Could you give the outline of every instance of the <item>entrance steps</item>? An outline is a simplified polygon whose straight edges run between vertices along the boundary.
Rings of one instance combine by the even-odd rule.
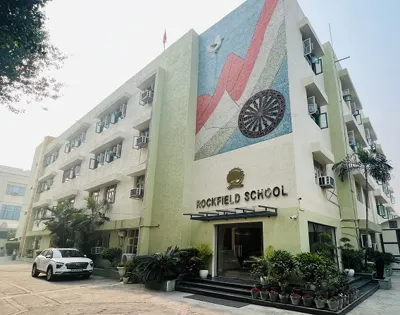
[[[264,301],[259,299],[251,299],[251,290],[254,283],[251,281],[245,280],[224,278],[220,277],[204,279],[195,278],[182,280],[176,286],[177,291],[207,296],[251,304],[271,307],[310,314],[338,314],[342,315],[347,313],[362,302],[369,297],[379,289],[379,285],[377,281],[371,279],[371,277],[363,276],[356,276],[349,280],[350,287],[357,287],[360,291],[360,298],[355,301],[350,305],[343,309],[336,312],[330,311],[327,307],[324,309],[317,309],[315,306],[311,308],[302,306],[295,306],[291,304],[283,304],[279,302]]]

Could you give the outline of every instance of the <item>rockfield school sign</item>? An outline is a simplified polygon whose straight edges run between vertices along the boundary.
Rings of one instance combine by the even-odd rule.
[[[250,201],[269,199],[273,197],[287,196],[288,195],[285,191],[283,184],[281,187],[277,186],[273,188],[254,190],[244,192],[243,196],[238,193],[230,195],[221,196],[208,198],[207,199],[197,200],[197,209],[202,209],[224,205],[225,206],[239,204],[243,197],[246,202]]]

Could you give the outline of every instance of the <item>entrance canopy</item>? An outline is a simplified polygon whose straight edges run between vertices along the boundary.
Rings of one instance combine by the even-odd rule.
[[[238,219],[242,219],[262,217],[268,217],[277,216],[277,208],[259,205],[258,204],[258,209],[240,207],[231,209],[220,210],[208,211],[200,211],[197,213],[186,213],[183,215],[190,216],[190,220],[204,221],[227,220]]]

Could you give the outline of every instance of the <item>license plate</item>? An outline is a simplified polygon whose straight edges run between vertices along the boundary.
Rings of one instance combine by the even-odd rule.
[[[82,269],[72,269],[69,271],[74,272],[81,272],[84,270]]]

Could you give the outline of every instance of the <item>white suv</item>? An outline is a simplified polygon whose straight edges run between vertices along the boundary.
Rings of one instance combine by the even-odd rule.
[[[32,268],[32,277],[37,277],[41,272],[46,273],[46,279],[49,281],[53,280],[55,276],[83,276],[84,279],[88,279],[91,275],[93,271],[93,261],[88,258],[77,249],[71,248],[52,248],[42,251],[35,259]]]

